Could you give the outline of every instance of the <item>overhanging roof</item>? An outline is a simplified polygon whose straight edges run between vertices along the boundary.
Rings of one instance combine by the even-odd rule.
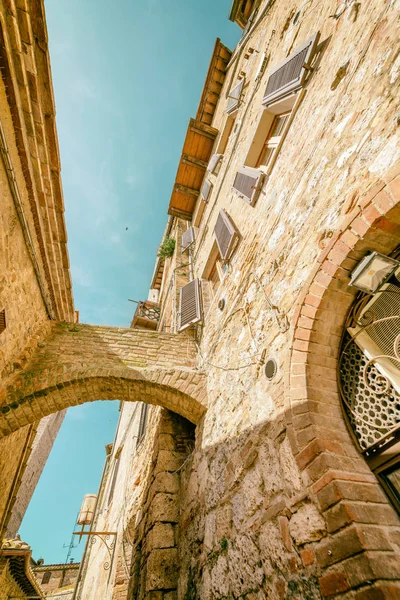
[[[168,215],[174,216],[188,220],[190,220],[201,186],[218,131],[199,120],[190,119],[176,176],[169,205]]]
[[[35,578],[30,566],[31,558],[31,550],[29,545],[18,539],[5,539],[1,549],[2,556],[8,561],[10,573],[24,594],[28,596],[41,596],[44,594]]]
[[[211,156],[218,130],[211,126],[226,74],[226,68],[232,53],[217,37],[195,119],[190,119],[169,204],[168,214],[183,219],[190,220],[200,191],[206,169]]]

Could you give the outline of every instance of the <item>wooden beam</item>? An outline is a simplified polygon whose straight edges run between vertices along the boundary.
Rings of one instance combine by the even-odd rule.
[[[182,211],[180,211],[180,210],[170,206],[168,212],[168,214],[184,220],[191,221],[192,217],[192,212]]]
[[[174,191],[180,193],[187,195],[193,196],[197,197],[200,193],[199,190],[185,186],[181,184],[175,183],[174,187]]]
[[[207,167],[207,162],[186,154],[183,154],[181,160],[183,163],[192,166],[203,169],[204,171]]]
[[[218,134],[218,130],[198,120],[190,119],[189,126],[190,130],[203,136],[214,140]]]

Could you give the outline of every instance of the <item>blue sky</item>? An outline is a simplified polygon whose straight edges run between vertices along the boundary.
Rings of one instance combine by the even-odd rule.
[[[127,299],[143,300],[147,297],[157,250],[167,219],[167,208],[189,118],[195,116],[216,37],[230,48],[236,46],[241,30],[227,19],[232,0],[67,0],[45,0],[55,97],[69,248],[75,303],[81,322],[129,327],[134,307]],[[33,548],[34,557],[42,556],[46,563],[64,562],[67,551],[62,545],[69,542],[75,518],[84,494],[97,491],[105,456],[104,445],[112,441],[118,417],[118,402],[97,402],[69,410],[20,530],[21,535]],[[71,554],[78,561],[83,544]]]

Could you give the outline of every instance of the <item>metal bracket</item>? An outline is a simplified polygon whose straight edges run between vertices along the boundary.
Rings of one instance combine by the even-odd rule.
[[[96,542],[96,538],[100,539],[100,540],[105,546],[109,555],[109,561],[105,561],[103,565],[104,570],[109,570],[111,566],[114,554],[117,532],[110,532],[106,531],[102,532],[85,531],[81,530],[83,531],[72,532],[80,537],[80,541],[85,534],[89,538],[91,538],[90,542],[92,545]],[[111,541],[108,541],[111,537],[115,538]]]

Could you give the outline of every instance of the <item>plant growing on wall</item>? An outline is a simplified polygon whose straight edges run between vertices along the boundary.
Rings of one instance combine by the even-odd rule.
[[[159,248],[159,250],[157,256],[164,260],[167,258],[171,258],[174,252],[175,247],[176,243],[175,239],[167,236],[163,241]]]

